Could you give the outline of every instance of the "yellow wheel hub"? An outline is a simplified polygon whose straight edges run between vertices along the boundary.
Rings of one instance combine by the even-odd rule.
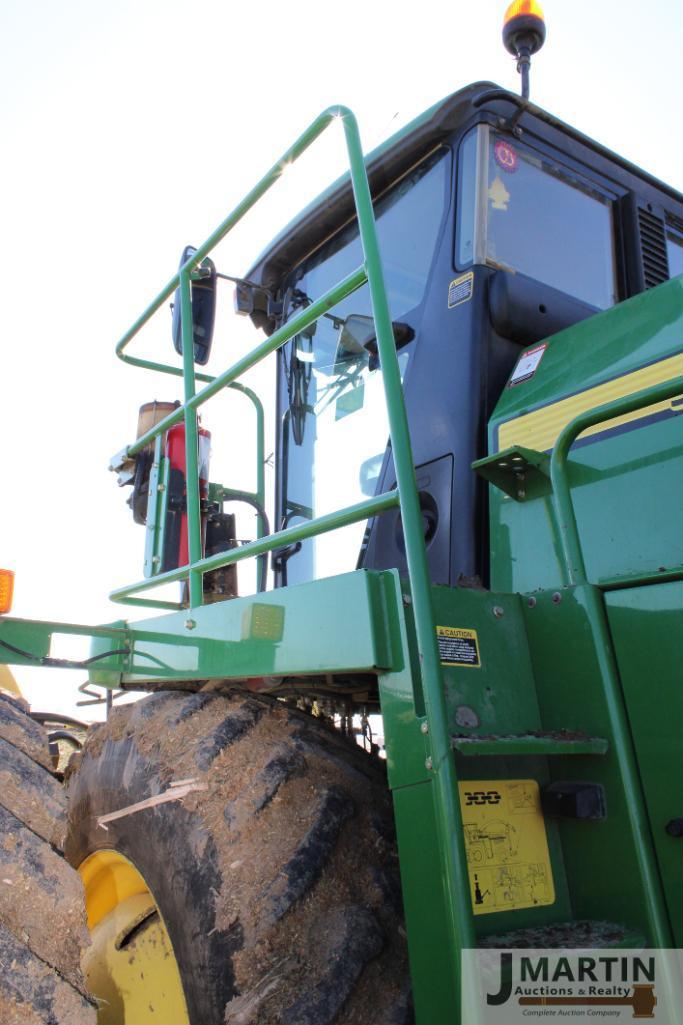
[[[190,1025],[177,963],[164,922],[144,878],[129,860],[115,851],[105,850],[90,855],[81,865],[79,870],[85,889],[87,917],[92,941],[83,958],[83,968],[88,989],[98,1003],[98,1025],[186,1025]]]

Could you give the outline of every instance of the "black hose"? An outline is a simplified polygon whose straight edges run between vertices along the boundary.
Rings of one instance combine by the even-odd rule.
[[[46,667],[69,668],[85,668],[98,661],[118,655],[131,655],[131,649],[117,649],[101,653],[81,661],[41,656],[28,652],[5,641],[0,640],[0,646],[19,656],[39,665]]]

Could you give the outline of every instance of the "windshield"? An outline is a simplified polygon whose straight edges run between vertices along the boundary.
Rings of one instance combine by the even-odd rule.
[[[389,432],[367,284],[341,302],[306,333],[295,337],[280,353],[286,396],[282,426],[281,527],[290,526],[358,502],[376,493]],[[446,151],[440,149],[411,171],[375,204],[379,241],[402,378],[408,370],[410,343],[415,335],[430,268],[449,193],[450,165]],[[347,226],[302,266],[286,296],[286,316],[317,298],[362,263],[362,251],[356,223]],[[358,566],[366,524],[362,522],[307,541],[286,559],[286,577],[288,585],[353,569]]]
[[[520,272],[602,310],[617,303],[612,208],[612,200],[595,186],[555,161],[486,126],[479,126],[466,137],[462,145],[459,196],[458,262],[462,267],[475,262]]]

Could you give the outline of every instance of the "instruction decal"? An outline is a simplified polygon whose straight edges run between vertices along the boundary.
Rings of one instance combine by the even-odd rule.
[[[448,309],[453,308],[471,299],[473,293],[474,273],[470,271],[453,280],[449,285],[448,292]]]
[[[556,899],[544,820],[541,808],[539,785],[535,780],[459,781],[459,792],[473,912],[477,915],[553,904]]]
[[[436,629],[440,660],[442,665],[452,665],[481,668],[477,631],[470,629],[437,625]]]
[[[535,374],[540,364],[547,347],[547,342],[534,348],[529,350],[521,356],[513,372],[508,384],[508,388],[514,386],[532,378]]]

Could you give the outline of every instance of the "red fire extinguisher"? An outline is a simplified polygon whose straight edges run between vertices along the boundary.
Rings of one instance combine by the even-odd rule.
[[[166,435],[165,455],[169,463],[168,489],[162,560],[162,571],[171,570],[188,564],[189,560],[187,521],[187,490],[186,467],[185,426],[182,422],[169,429]],[[198,468],[200,501],[205,505],[208,498],[210,444],[211,436],[209,431],[199,425],[198,430]],[[206,516],[203,512],[201,528],[203,553],[205,544]]]

